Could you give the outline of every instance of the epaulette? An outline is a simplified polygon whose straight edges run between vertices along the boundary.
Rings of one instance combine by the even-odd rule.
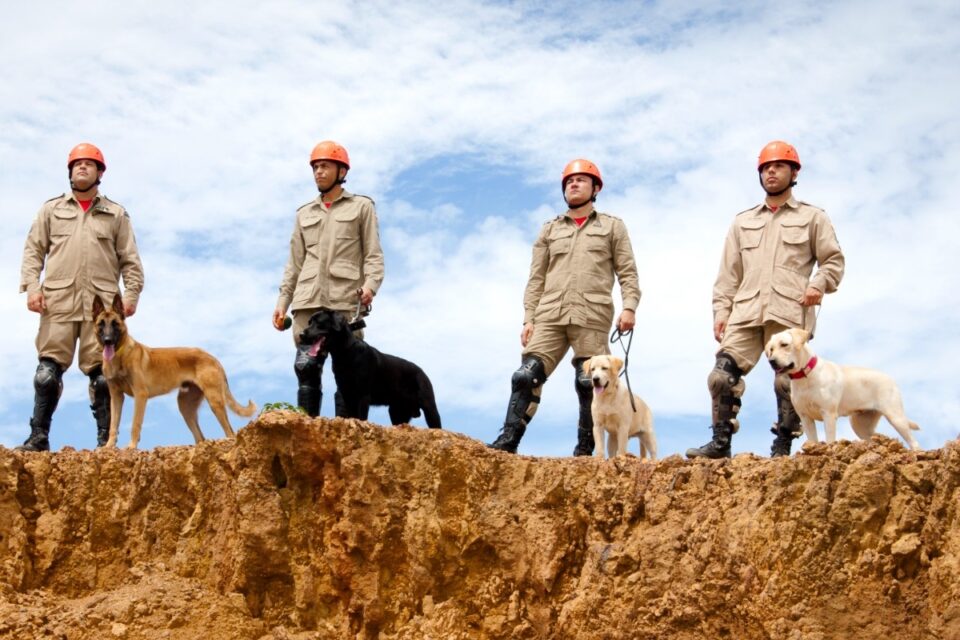
[[[66,197],[66,193],[64,193],[57,196],[55,196],[47,200],[44,204],[51,202],[55,200],[61,199]]]
[[[744,210],[737,213],[735,217],[746,213],[753,212],[757,211],[765,205],[761,204],[763,203],[759,204]]]
[[[820,207],[804,201],[797,200],[798,205],[802,205],[816,209],[820,211],[825,211]]]
[[[310,206],[316,203],[316,199],[314,199],[298,207],[296,211],[299,212],[305,208]]]
[[[350,194],[345,196],[348,197],[356,197],[365,199],[370,201],[371,204],[375,205],[375,202],[373,198],[369,196],[363,194],[349,193]]]

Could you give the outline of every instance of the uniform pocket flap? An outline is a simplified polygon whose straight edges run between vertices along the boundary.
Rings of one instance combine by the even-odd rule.
[[[545,292],[541,297],[538,304],[546,304],[554,302],[558,300],[562,296],[563,292],[562,290],[554,290],[556,291]]]
[[[774,281],[772,284],[772,288],[779,294],[792,300],[799,302],[803,296],[804,290],[782,281]]]
[[[53,290],[62,289],[70,286],[74,282],[74,278],[62,278],[60,279],[45,279],[42,284],[42,288]]]
[[[737,291],[734,297],[734,302],[738,302],[750,299],[758,295],[759,288],[755,287],[753,288],[744,288]]]
[[[71,220],[77,218],[77,211],[69,208],[56,208],[53,212],[54,216],[61,219],[67,220]]]
[[[300,225],[305,228],[314,226],[320,222],[321,218],[319,214],[312,213],[303,215],[300,219]]]
[[[119,288],[118,283],[108,279],[98,278],[91,278],[92,284],[97,290],[111,293],[115,293],[119,292]]]
[[[612,295],[607,293],[591,292],[584,292],[583,296],[587,301],[598,304],[612,304],[613,302]]]
[[[358,279],[360,275],[360,269],[355,265],[341,262],[339,263],[335,263],[330,266],[330,274],[335,277],[341,278],[345,278],[353,280]]]
[[[334,219],[338,222],[348,222],[354,220],[358,217],[359,213],[356,209],[350,209],[343,211],[338,211],[334,213]]]
[[[809,241],[809,232],[807,226],[789,226],[785,224],[784,225],[781,232],[782,241],[788,244],[802,244]]]

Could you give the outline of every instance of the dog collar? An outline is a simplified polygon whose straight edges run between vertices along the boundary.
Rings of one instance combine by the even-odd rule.
[[[818,360],[816,356],[814,356],[808,361],[807,365],[800,370],[796,372],[788,374],[791,379],[801,379],[807,377],[817,364]]]

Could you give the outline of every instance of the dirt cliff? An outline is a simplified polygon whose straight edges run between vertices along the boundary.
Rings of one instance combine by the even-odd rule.
[[[299,640],[318,638],[450,639],[509,638],[711,638],[814,640],[834,638],[960,639],[958,496],[960,445],[913,455],[890,439],[816,446],[788,459],[769,460],[743,453],[732,460],[689,462],[675,456],[650,464],[631,457],[606,462],[584,458],[541,459],[498,453],[459,434],[408,428],[387,428],[352,420],[311,420],[290,412],[271,412],[239,432],[237,440],[147,451],[107,450],[31,454],[0,449],[0,638],[110,639]]]

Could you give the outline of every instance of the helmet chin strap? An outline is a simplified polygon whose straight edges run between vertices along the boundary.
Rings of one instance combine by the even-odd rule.
[[[784,193],[795,186],[797,183],[794,179],[788,186],[778,191],[771,191],[764,186],[762,172],[758,172],[758,178],[761,185],[765,192],[770,196],[778,196]]]

